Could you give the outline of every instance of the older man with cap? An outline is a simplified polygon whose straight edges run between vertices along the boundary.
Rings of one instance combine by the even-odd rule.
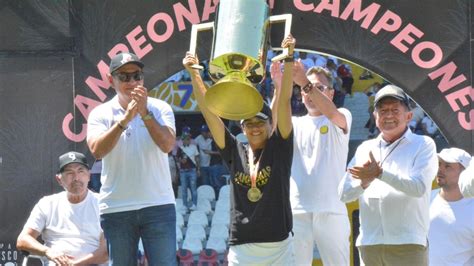
[[[360,233],[355,244],[359,248],[361,261],[364,265],[428,265],[427,237],[429,225],[429,207],[431,183],[437,173],[438,165],[435,143],[430,137],[413,134],[408,127],[412,114],[409,109],[408,97],[401,89],[393,85],[387,85],[376,94],[374,102],[375,106],[374,114],[377,126],[381,132],[377,138],[365,141],[358,147],[345,175],[339,186],[339,194],[342,201],[347,202],[359,199],[360,211]]]
[[[430,227],[428,236],[429,244],[429,263],[434,266],[453,265],[474,265],[474,199],[467,199],[463,197],[458,185],[458,180],[461,172],[468,167],[471,157],[466,151],[458,148],[443,149],[438,155],[439,161],[439,168],[436,181],[440,188],[433,191],[430,207]]]
[[[207,108],[204,99],[206,88],[198,71],[191,67],[199,62],[194,55],[188,52],[183,60],[184,65],[191,75],[194,94],[224,161],[229,167],[231,174],[230,180],[231,192],[230,229],[228,261],[230,265],[294,265],[291,231],[292,227],[292,217],[289,196],[289,185],[292,157],[293,141],[290,103],[292,79],[292,66],[291,59],[285,61],[284,67],[283,79],[281,89],[276,92],[279,96],[275,103],[274,115],[272,121],[272,111],[266,104],[255,116],[241,121],[242,130],[248,139],[248,145],[244,145],[235,138],[225,126],[223,120]],[[282,47],[294,47],[295,41],[290,35],[283,42]],[[281,65],[277,62],[272,66],[279,69]]]
[[[118,95],[96,108],[90,114],[88,120],[87,143],[93,155],[97,158],[102,158],[103,165],[101,177],[102,185],[100,193],[100,205],[101,223],[107,242],[111,263],[119,265],[135,265],[137,256],[138,242],[141,237],[150,265],[176,265],[175,202],[167,154],[172,150],[175,143],[175,119],[170,105],[161,100],[148,97],[147,90],[144,86],[143,64],[134,53],[120,53],[111,60],[108,79]]]
[[[107,261],[107,252],[106,245],[100,225],[98,202],[98,194],[91,192],[87,187],[90,177],[89,168],[86,158],[83,154],[72,151],[59,156],[59,170],[55,178],[65,191],[44,197],[35,205],[17,241],[17,248],[38,255],[46,257],[49,261],[49,265],[86,265],[103,263]],[[44,244],[40,243],[37,239],[41,234]]]

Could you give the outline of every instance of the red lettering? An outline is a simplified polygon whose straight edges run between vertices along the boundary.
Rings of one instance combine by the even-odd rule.
[[[296,8],[301,11],[309,11],[314,9],[314,5],[312,3],[310,4],[305,4],[301,1],[303,0],[295,0],[293,1]]]
[[[332,11],[331,12],[331,16],[334,17],[338,17],[339,15],[340,1],[338,0],[322,0],[320,4],[318,5],[314,11],[314,12],[319,13],[320,13],[324,10]]]
[[[470,104],[474,98],[474,90],[472,87],[468,86],[464,88],[451,93],[445,96],[453,111],[459,111],[460,109],[458,102],[461,103],[462,106],[466,106]],[[467,97],[468,97],[472,100],[470,102]]]
[[[380,30],[384,29],[385,30],[389,32],[391,32],[395,31],[399,29],[402,23],[401,19],[398,15],[394,13],[389,10],[387,10],[384,14],[377,22],[374,26],[371,31],[375,34],[378,34]]]
[[[428,74],[429,78],[433,80],[441,76],[442,78],[438,86],[438,89],[442,92],[444,92],[454,87],[467,79],[465,75],[461,74],[462,75],[459,75],[453,79],[453,76],[457,68],[456,64],[452,61],[440,68]]]
[[[346,20],[353,12],[353,20],[355,21],[359,21],[362,19],[364,19],[361,25],[362,28],[368,29],[374,18],[380,8],[380,5],[376,3],[373,3],[369,6],[363,10],[361,10],[361,1],[363,0],[353,0],[348,4],[343,12],[340,16],[341,19]]]
[[[142,58],[152,50],[153,50],[153,48],[150,43],[146,45],[142,48],[141,46],[146,42],[146,40],[145,36],[141,35],[141,36],[137,38],[138,35],[143,32],[141,26],[137,26],[137,27],[133,29],[130,33],[126,35],[126,39],[128,40],[133,51],[139,58]]]
[[[152,16],[147,24],[147,32],[149,36],[154,42],[159,43],[167,41],[171,36],[174,30],[174,26],[172,18],[167,14],[165,13],[158,13]],[[163,34],[159,34],[155,31],[155,27],[156,25],[159,21],[163,22],[165,24],[166,28],[165,32]]]
[[[458,120],[460,124],[464,129],[469,130],[474,130],[474,109],[471,109],[469,112],[469,120],[466,120],[466,114],[463,112],[459,112],[458,115]]]
[[[186,29],[183,18],[184,16],[188,22],[191,22],[191,24],[197,24],[201,21],[199,21],[199,16],[195,0],[188,0],[190,10],[186,9],[183,5],[182,3],[177,3],[173,5],[173,7],[175,14],[178,26],[179,31],[182,31]]]
[[[404,41],[409,44],[414,44],[412,43],[416,40],[409,34],[412,34],[419,38],[423,36],[424,34],[423,32],[414,26],[410,23],[405,27],[394,37],[390,43],[396,47],[398,49],[404,53],[408,50],[408,47],[403,44],[403,40]]]
[[[79,110],[83,116],[87,119],[91,111],[97,106],[101,104],[101,102],[97,101],[94,100],[81,95],[76,95],[76,96],[74,100],[75,105]]]
[[[94,77],[90,76],[86,79],[86,83],[89,87],[98,97],[103,103],[106,97],[105,93],[99,88],[109,89],[110,85],[107,75],[109,71],[109,66],[102,60],[101,60],[98,65],[98,69],[100,73],[102,79],[100,80]]]
[[[412,59],[418,67],[425,68],[427,69],[435,67],[440,63],[443,57],[443,52],[440,47],[436,44],[432,42],[425,41],[420,43],[415,46],[412,52]],[[429,60],[423,60],[420,55],[425,50],[430,50],[434,53],[433,54],[432,58]]]
[[[112,58],[116,55],[123,52],[129,52],[129,50],[127,46],[124,44],[120,43],[116,45],[109,51],[108,55],[110,57],[108,58]]]
[[[209,0],[205,0],[205,2],[203,10],[203,14],[201,20],[202,21],[206,21],[209,19],[210,15],[211,14],[215,12],[217,5],[219,1],[220,0],[213,0],[215,1]],[[214,5],[211,4],[214,2]]]
[[[74,119],[74,116],[70,113],[68,114],[67,114],[63,120],[62,126],[63,134],[70,140],[74,142],[80,142],[84,140],[85,140],[87,132],[87,124],[83,123],[82,128],[79,134],[76,134],[71,131],[69,126]]]

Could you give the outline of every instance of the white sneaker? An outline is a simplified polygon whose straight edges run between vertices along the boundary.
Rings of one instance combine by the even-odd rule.
[[[193,204],[190,208],[190,210],[194,211],[194,209],[195,211],[197,207],[196,206],[196,205]]]

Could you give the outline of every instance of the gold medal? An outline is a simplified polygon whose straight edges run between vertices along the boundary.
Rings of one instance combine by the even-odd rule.
[[[256,164],[254,164],[254,158],[252,149],[249,147],[248,157],[249,165],[249,171],[251,183],[251,187],[248,191],[247,196],[250,202],[256,202],[260,200],[262,196],[262,192],[260,190],[256,185],[256,181],[258,173],[258,169],[260,160],[262,154],[261,154],[259,159],[258,159]]]
[[[262,196],[262,194],[260,190],[256,187],[251,187],[248,191],[247,195],[248,199],[252,202],[256,202],[260,200]]]

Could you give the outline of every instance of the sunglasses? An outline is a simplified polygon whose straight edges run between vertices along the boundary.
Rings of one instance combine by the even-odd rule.
[[[306,93],[310,93],[308,92],[312,90],[310,89],[316,88],[320,91],[322,92],[327,89],[329,88],[329,87],[320,83],[313,83],[311,84],[307,84],[309,85],[302,88],[302,90]]]
[[[129,73],[117,73],[113,74],[113,76],[118,78],[119,81],[124,82],[130,82],[133,77],[134,81],[139,81],[143,80],[144,77],[143,72],[139,71],[135,71],[137,72]]]

